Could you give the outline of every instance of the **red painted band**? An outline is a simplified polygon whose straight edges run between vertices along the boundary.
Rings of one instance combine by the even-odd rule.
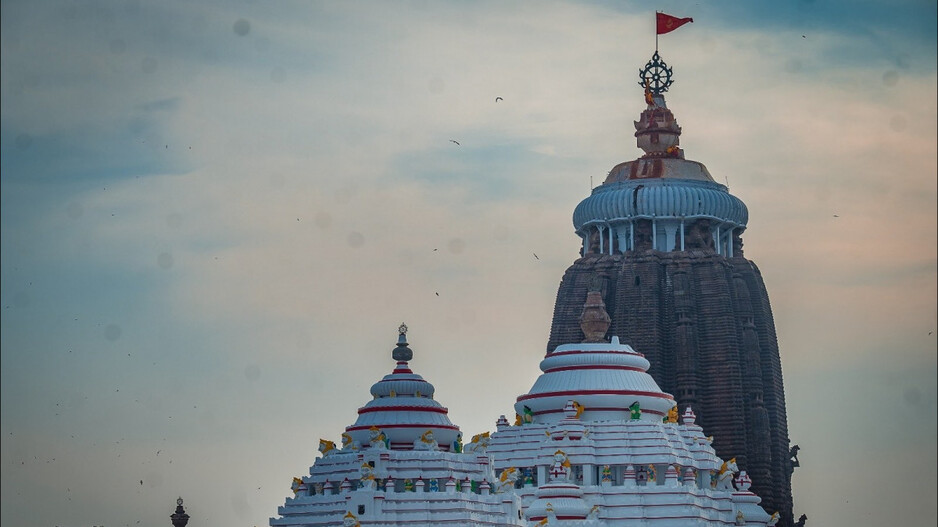
[[[604,350],[599,351],[581,350],[566,350],[564,351],[556,352],[551,352],[544,356],[545,358],[575,354],[617,354],[630,355],[644,357],[643,353],[632,351],[633,352],[626,351]]]
[[[610,365],[583,365],[581,366],[567,366],[550,368],[542,371],[545,373],[560,371],[583,370],[620,370],[635,371],[644,373],[646,370],[638,367]]]
[[[359,415],[367,413],[387,411],[403,411],[426,412],[445,414],[448,414],[448,409],[444,407],[430,407],[408,406],[390,406],[386,407],[363,407],[358,410]]]
[[[352,431],[369,430],[372,426],[376,426],[381,429],[410,428],[439,429],[454,430],[459,431],[458,427],[451,425],[427,424],[382,424],[380,425],[368,425],[352,426],[346,427],[346,431]]]
[[[662,392],[652,392],[629,390],[574,390],[570,391],[547,392],[536,394],[528,394],[517,398],[518,402],[531,399],[536,399],[548,397],[563,396],[590,395],[614,395],[637,396],[644,396],[665,399],[672,399],[671,396]]]

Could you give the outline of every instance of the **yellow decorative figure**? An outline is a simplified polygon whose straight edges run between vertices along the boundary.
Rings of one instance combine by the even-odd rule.
[[[320,439],[319,444],[319,452],[326,456],[331,454],[335,452],[336,447],[334,442],[324,439]]]
[[[575,417],[576,419],[580,419],[580,418],[585,408],[575,400],[571,402],[576,410]]]
[[[671,423],[678,423],[678,407],[674,405],[668,412],[666,422]]]
[[[360,524],[356,516],[349,511],[343,518],[343,527],[360,527]]]

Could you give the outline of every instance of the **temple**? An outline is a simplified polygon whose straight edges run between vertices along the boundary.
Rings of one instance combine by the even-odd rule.
[[[615,334],[646,356],[652,364],[649,372],[664,390],[675,395],[679,407],[694,407],[699,424],[716,437],[713,446],[720,457],[734,457],[753,479],[753,488],[772,510],[781,510],[783,527],[792,524],[791,474],[792,470],[781,366],[774,322],[765,284],[755,263],[744,258],[742,238],[749,217],[745,203],[729,193],[726,186],[715,181],[703,164],[686,159],[680,144],[681,129],[663,97],[672,82],[672,70],[656,53],[639,73],[639,83],[645,90],[645,109],[634,123],[637,146],[645,153],[637,159],[615,165],[604,182],[574,208],[573,225],[582,242],[581,256],[566,270],[558,290],[547,350],[583,340],[578,316],[591,284],[595,282],[612,320],[606,338]]]
[[[468,443],[434,395],[434,386],[410,369],[414,356],[402,323],[392,355],[394,369],[371,387],[371,397],[337,442],[321,438],[318,457],[307,474],[293,478],[292,491],[270,526],[380,526],[413,525],[703,527],[792,525],[791,469],[780,364],[771,311],[762,278],[754,264],[743,257],[741,237],[749,216],[744,204],[713,179],[703,164],[687,160],[679,144],[681,129],[664,99],[672,74],[657,52],[640,73],[646,106],[635,126],[641,158],[614,166],[605,182],[577,206],[572,222],[582,241],[581,255],[566,272],[559,288],[547,350],[534,386],[516,398],[514,422],[501,415],[494,430],[474,434]]]

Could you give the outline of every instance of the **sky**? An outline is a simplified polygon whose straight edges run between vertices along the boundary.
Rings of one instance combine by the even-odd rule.
[[[654,10],[695,20],[659,39],[659,52],[675,73],[667,101],[683,130],[681,147],[749,206],[744,255],[760,267],[772,304],[783,368],[790,440],[801,447],[793,479],[794,510],[813,526],[932,525],[936,492],[936,295],[938,268],[936,168],[936,2],[911,0],[502,2],[422,1],[407,2],[1,1],[0,111],[0,382],[0,523],[41,527],[167,525],[178,495],[183,497],[193,526],[264,526],[290,493],[291,478],[309,473],[320,437],[336,441],[370,397],[369,386],[391,370],[398,324],[408,323],[414,370],[436,386],[436,396],[466,435],[489,430],[538,377],[560,278],[580,250],[571,212],[614,165],[638,157],[632,122],[645,107],[637,73],[654,52]]]

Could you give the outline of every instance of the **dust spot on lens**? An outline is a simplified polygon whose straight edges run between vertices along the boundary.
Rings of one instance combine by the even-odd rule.
[[[150,74],[156,71],[158,67],[158,63],[157,59],[148,56],[141,60],[141,69],[145,74]]]
[[[172,267],[174,263],[173,256],[169,253],[164,252],[159,255],[157,259],[158,266],[163,269],[168,269]]]
[[[332,217],[330,213],[324,212],[320,212],[316,214],[316,215],[314,220],[317,226],[324,229],[330,227],[332,223]]]
[[[66,212],[69,218],[73,219],[77,219],[83,215],[83,207],[81,203],[75,202],[71,202],[68,206]]]
[[[907,120],[904,116],[900,115],[894,115],[890,120],[889,127],[896,132],[900,132],[906,129],[907,125]]]
[[[275,83],[283,83],[285,79],[285,74],[286,76],[285,70],[281,67],[276,67],[271,70],[270,77],[271,81]]]
[[[462,252],[465,248],[465,243],[462,239],[458,238],[454,238],[449,241],[447,247],[450,252],[454,254],[458,254]]]
[[[257,381],[261,374],[259,366],[251,364],[245,367],[244,371],[244,375],[247,380],[252,381]]]
[[[32,142],[32,138],[29,134],[23,133],[16,136],[15,143],[16,147],[22,150],[26,150],[31,146]]]
[[[123,54],[126,50],[126,43],[121,39],[115,39],[110,41],[109,46],[109,51],[113,54],[118,55]]]
[[[233,25],[233,30],[235,34],[239,36],[243,36],[247,35],[250,31],[250,22],[245,19],[238,19]]]
[[[109,341],[115,341],[121,337],[122,331],[121,327],[116,324],[110,324],[105,328],[104,337]]]
[[[889,70],[884,73],[882,77],[882,81],[885,86],[892,86],[896,85],[899,79],[899,73],[894,70]]]
[[[362,246],[365,241],[364,237],[361,233],[357,232],[351,232],[347,237],[347,242],[350,247],[354,248],[358,248]]]

